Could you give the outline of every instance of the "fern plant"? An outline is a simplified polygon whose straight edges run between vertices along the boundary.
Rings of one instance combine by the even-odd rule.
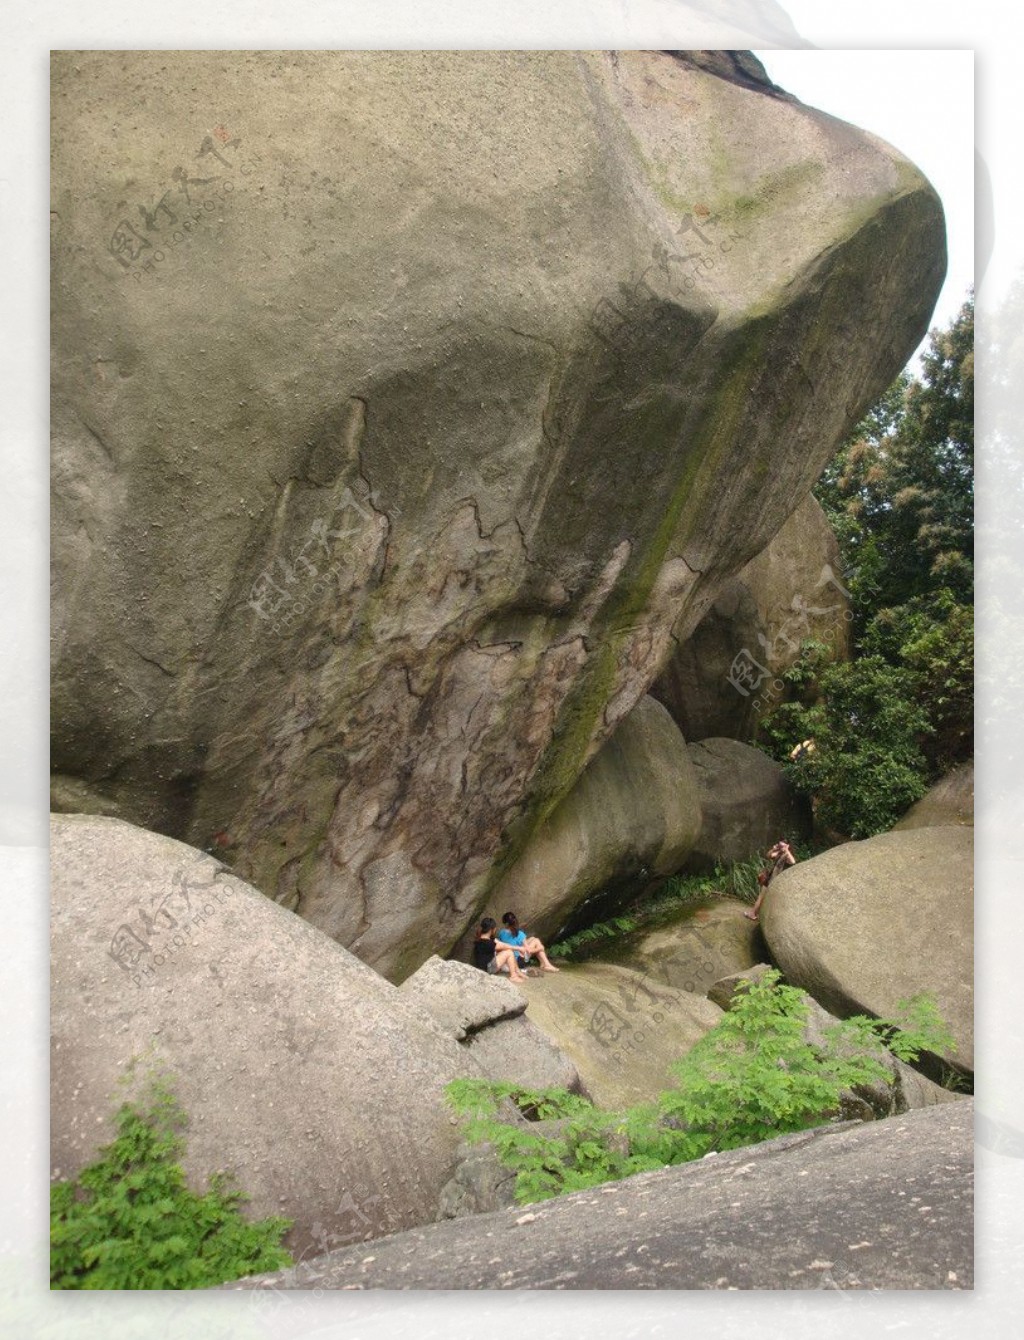
[[[568,959],[580,948],[608,938],[619,938],[640,928],[643,923],[634,916],[622,915],[603,922],[596,923],[552,945],[549,950],[550,955]]]
[[[471,1142],[490,1142],[504,1166],[516,1172],[516,1196],[520,1203],[534,1202],[661,1166],[661,1161],[651,1159],[645,1150],[633,1150],[626,1138],[622,1117],[601,1110],[587,1099],[561,1088],[533,1090],[512,1082],[471,1078],[454,1080],[446,1086],[446,1101],[465,1121],[464,1136]],[[554,1129],[528,1123],[513,1124],[499,1120],[499,1110],[508,1100],[540,1123],[553,1123]]]
[[[165,1083],[154,1083],[144,1106],[124,1102],[116,1115],[117,1135],[75,1179],[55,1182],[51,1189],[51,1287],[59,1289],[186,1289],[207,1287],[250,1274],[279,1269],[293,1263],[279,1242],[292,1223],[280,1217],[250,1223],[239,1211],[246,1198],[221,1175],[212,1176],[206,1194],[198,1195],[188,1187],[179,1160],[185,1146],[179,1131],[186,1125],[185,1114]]]
[[[916,1060],[923,1050],[950,1051],[954,1043],[932,1000],[924,995],[902,1005],[893,1021],[857,1016],[825,1027],[822,1042],[812,1044],[805,1036],[809,1005],[807,993],[781,983],[781,974],[772,968],[758,981],[741,981],[729,1012],[672,1070],[676,1082],[655,1101],[617,1113],[601,1111],[586,1099],[562,1089],[531,1090],[507,1081],[460,1079],[447,1085],[447,1101],[464,1120],[468,1140],[491,1142],[504,1165],[516,1172],[516,1196],[521,1204],[598,1184],[822,1124],[838,1111],[842,1091],[859,1085],[894,1082],[884,1049],[906,1061]],[[501,1109],[509,1100],[527,1115],[558,1123],[554,1131],[501,1121]]]

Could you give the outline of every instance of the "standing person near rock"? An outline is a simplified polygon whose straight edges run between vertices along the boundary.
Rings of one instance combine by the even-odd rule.
[[[517,955],[513,949],[497,945],[496,940],[497,923],[493,918],[483,917],[473,945],[473,959],[475,967],[490,973],[508,972],[511,981],[516,982],[525,981],[525,976],[519,969]]]
[[[766,853],[766,858],[774,862],[770,871],[761,870],[758,875],[760,891],[753,907],[744,912],[744,916],[753,921],[758,922],[758,914],[771,880],[783,869],[796,863],[796,858],[792,853],[790,846],[784,839],[780,839]]]
[[[524,965],[532,955],[536,955],[540,960],[543,970],[549,972],[560,971],[550,961],[546,954],[544,944],[536,937],[528,936],[525,930],[520,929],[516,915],[509,910],[502,917],[503,928],[498,933],[498,938],[502,943],[513,946],[517,962]]]

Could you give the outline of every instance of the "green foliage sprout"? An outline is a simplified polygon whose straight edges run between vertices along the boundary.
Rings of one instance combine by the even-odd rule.
[[[238,1210],[247,1198],[220,1174],[211,1177],[208,1192],[199,1196],[188,1188],[179,1159],[185,1148],[180,1132],[186,1116],[166,1084],[154,1082],[143,1106],[125,1101],[116,1115],[117,1136],[75,1180],[55,1182],[51,1189],[51,1287],[58,1289],[186,1289],[207,1287],[244,1276],[282,1268],[293,1263],[279,1242],[292,1223],[279,1217],[250,1223]]]
[[[527,1203],[727,1150],[823,1124],[839,1111],[841,1093],[861,1085],[895,1082],[885,1049],[903,1061],[915,1061],[923,1051],[952,1051],[953,1041],[932,999],[925,994],[902,1004],[890,1021],[858,1016],[829,1024],[813,1039],[808,1036],[809,999],[804,991],[781,983],[781,974],[772,968],[758,981],[741,981],[729,1012],[672,1070],[676,1083],[655,1101],[617,1113],[602,1111],[584,1098],[561,1089],[531,1090],[513,1083],[473,1079],[453,1080],[446,1088],[447,1102],[465,1121],[465,1137],[472,1142],[490,1141],[503,1164],[516,1172],[516,1198]],[[540,1121],[514,1124],[500,1118],[509,1102]]]

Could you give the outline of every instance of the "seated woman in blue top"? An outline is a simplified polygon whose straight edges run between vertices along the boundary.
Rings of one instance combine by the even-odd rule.
[[[503,927],[498,933],[498,939],[503,943],[513,946],[516,957],[520,964],[525,964],[531,956],[536,955],[540,960],[543,970],[549,972],[556,972],[560,970],[552,965],[546,954],[544,945],[536,936],[528,936],[524,930],[520,929],[516,915],[510,911],[504,914],[502,918]]]

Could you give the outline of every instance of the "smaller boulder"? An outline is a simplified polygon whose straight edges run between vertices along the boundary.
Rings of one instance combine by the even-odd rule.
[[[710,871],[718,864],[745,860],[762,853],[781,837],[792,842],[809,833],[810,817],[806,802],[799,797],[787,779],[781,766],[755,747],[731,739],[711,738],[687,747],[697,775],[702,825],[685,867],[694,871]]]
[[[902,1001],[929,992],[952,1033],[957,1048],[942,1059],[960,1071],[973,1072],[973,833],[968,827],[946,826],[889,832],[858,842],[849,842],[786,869],[773,880],[761,914],[761,926],[771,954],[789,981],[807,990],[818,1002],[841,1018],[856,1013],[892,1018]]]
[[[522,854],[487,899],[498,915],[507,908],[515,908],[521,925],[543,938],[553,936],[589,896],[601,892],[607,916],[639,889],[679,870],[701,827],[696,779],[685,740],[666,709],[652,698],[643,697],[594,756],[570,792],[534,832]],[[468,952],[472,936],[468,931],[456,952]]]
[[[936,826],[953,825],[974,827],[974,767],[973,762],[960,768],[955,769],[933,786],[907,813],[895,826],[894,831]]]
[[[667,706],[687,740],[721,736],[747,741],[754,736],[759,720],[784,700],[786,687],[780,678],[798,657],[801,643],[809,638],[828,648],[837,660],[849,656],[851,614],[840,574],[842,569],[838,545],[827,518],[814,496],[808,493],[768,545],[718,591],[714,603],[692,633],[677,628],[677,646],[650,693]]]
[[[524,1014],[527,1004],[525,996],[503,975],[487,973],[465,963],[443,960],[435,954],[398,988],[411,1004],[417,1005],[451,1037],[461,1042],[471,1033],[493,1023]]]
[[[653,977],[624,966],[593,962],[564,968],[558,975],[528,981],[529,1018],[572,1059],[592,1100],[601,1108],[616,1110],[651,1100],[672,1084],[671,1065],[684,1056],[720,1020],[722,1012],[702,995],[664,986]]]
[[[873,1120],[900,1114],[912,1109],[956,1100],[960,1095],[934,1083],[887,1051],[883,1056],[892,1077],[891,1083],[881,1080],[869,1085],[860,1085],[845,1091],[840,1098],[840,1114],[844,1119]],[[707,997],[726,1011],[731,1007],[738,985],[744,980],[760,982],[771,967],[761,962],[748,970],[722,979],[714,984]],[[817,1050],[825,1050],[825,1029],[838,1021],[808,996],[808,1017],[804,1032],[804,1039]]]
[[[441,1193],[438,1218],[459,1218],[472,1214],[489,1213],[516,1204],[516,1172],[503,1164],[493,1144],[489,1142],[474,1144],[467,1142],[458,1148],[456,1172]],[[546,1136],[553,1139],[562,1135],[568,1123],[565,1119],[529,1121],[510,1105],[510,1109],[496,1118],[506,1124],[517,1126],[535,1136]],[[628,1139],[624,1132],[608,1131],[604,1138],[609,1148],[622,1155],[629,1153]]]
[[[622,961],[666,986],[702,995],[720,978],[753,967],[765,951],[758,927],[745,916],[746,904],[730,898],[686,910],[674,921],[649,932],[629,947]]]
[[[885,1050],[882,1056],[891,1076],[891,1082],[882,1079],[870,1084],[858,1085],[844,1091],[840,1099],[840,1113],[846,1119],[874,1120],[904,1113],[913,1108],[925,1107],[956,1100],[959,1095],[934,1083]],[[824,1049],[826,1029],[836,1022],[836,1018],[821,1007],[813,998],[808,998],[809,1014],[804,1036],[811,1045]]]
[[[529,1088],[564,1087],[573,1092],[584,1092],[580,1077],[573,1062],[538,1028],[525,1017],[527,997],[503,975],[486,973],[465,963],[432,957],[398,988],[444,1036],[457,1040],[472,1059],[471,1073],[481,1073],[490,1079],[515,1081]]]
[[[577,1068],[565,1053],[528,1018],[521,1015],[475,1031],[466,1041],[466,1047],[477,1066],[491,1079],[517,1082],[530,1089],[565,1088],[574,1093],[586,1093]]]
[[[765,973],[771,969],[768,963],[756,963],[747,969],[718,979],[707,992],[708,999],[725,1011],[729,1010],[740,982],[747,980],[757,983],[761,981]]]
[[[516,1173],[501,1162],[491,1144],[485,1142],[477,1144],[464,1143],[458,1148],[456,1168],[451,1179],[442,1190],[438,1202],[438,1219],[452,1219],[489,1212],[515,1205]]]

